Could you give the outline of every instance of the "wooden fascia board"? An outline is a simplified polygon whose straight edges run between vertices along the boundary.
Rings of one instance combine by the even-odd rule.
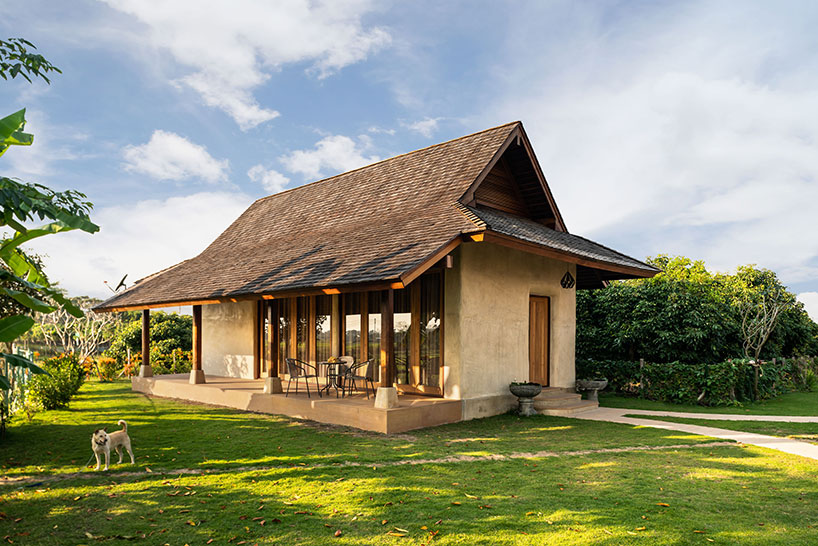
[[[215,296],[211,298],[199,300],[169,301],[163,302],[105,307],[94,308],[95,313],[129,311],[195,305],[201,305],[248,301],[256,301],[262,299],[269,300],[293,297],[334,294],[404,288],[406,284],[398,278],[391,280],[333,286],[313,287],[264,293],[245,294],[228,296]]]
[[[425,272],[436,263],[460,245],[462,241],[460,236],[457,236],[442,246],[418,265],[402,275],[400,279],[404,286],[408,285],[414,280]]]
[[[536,174],[557,221],[556,227],[561,228],[557,230],[565,232],[568,231],[565,225],[564,221],[542,170],[524,128],[520,125],[517,130],[522,138],[522,141],[531,162],[534,167]]]
[[[516,127],[511,131],[506,139],[491,159],[481,171],[463,195],[459,200],[462,204],[468,204],[474,201],[474,194],[476,190],[488,174],[495,166],[511,143],[515,141],[520,134],[520,130],[521,124],[518,123]]]
[[[162,302],[145,305],[142,304],[106,307],[97,307],[92,310],[96,313],[117,312],[154,309],[161,308],[195,305],[205,305],[222,303],[222,299],[212,298],[208,298],[210,299],[180,301],[174,302]]]
[[[489,230],[487,230],[484,237],[484,241],[552,258],[593,268],[640,277],[653,277],[659,271],[647,271],[643,269],[626,266],[590,259],[568,252],[554,249],[530,242],[525,241]]]

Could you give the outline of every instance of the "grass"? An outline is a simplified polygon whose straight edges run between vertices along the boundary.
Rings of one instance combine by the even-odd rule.
[[[663,447],[701,444],[711,439],[654,429],[540,416],[528,419],[502,416],[419,431],[410,435],[384,436],[266,416],[147,398],[129,391],[126,384],[88,384],[70,410],[41,413],[32,424],[16,421],[0,444],[0,464],[6,477],[29,481],[0,482],[0,537],[17,544],[97,544],[128,540],[145,544],[270,544],[662,544],[814,544],[818,525],[817,462],[762,449],[733,446]],[[113,466],[111,473],[75,473],[90,455],[90,431],[121,418],[128,420],[138,465]],[[410,465],[403,462],[469,455],[484,456],[543,450],[559,456],[434,462]],[[577,450],[626,448],[648,446],[658,450],[576,454]],[[177,474],[184,469],[196,469],[197,474]],[[340,466],[352,460],[361,466]]]
[[[639,415],[634,415],[633,417],[652,419],[670,422],[720,428],[731,430],[754,433],[787,438],[818,444],[818,423],[774,422],[752,421],[736,421],[705,419],[696,419]]]
[[[720,406],[712,407],[693,405],[673,404],[669,403],[603,393],[599,397],[600,406],[618,408],[665,411],[709,413],[766,415],[818,416],[818,392],[796,392],[782,395],[773,399],[756,403],[750,403],[739,406]]]

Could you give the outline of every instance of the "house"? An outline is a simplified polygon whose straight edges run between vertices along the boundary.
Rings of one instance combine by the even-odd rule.
[[[569,233],[521,123],[515,122],[422,149],[257,200],[200,255],[147,277],[99,305],[96,311],[143,310],[143,327],[150,320],[149,309],[192,304],[194,320],[194,368],[189,377],[152,377],[147,349],[149,340],[143,331],[143,366],[133,388],[143,392],[297,416],[388,432],[506,412],[516,401],[508,392],[509,382],[531,380],[547,386],[540,408],[552,399],[565,406],[575,383],[575,291],[600,287],[610,280],[654,276],[658,269],[589,240]],[[373,360],[370,374],[378,391],[373,402],[361,396],[342,398],[281,394],[286,357],[317,364],[337,355],[352,355],[356,361]]]

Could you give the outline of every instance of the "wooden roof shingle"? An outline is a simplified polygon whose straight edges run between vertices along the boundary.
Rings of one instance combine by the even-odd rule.
[[[508,142],[523,131],[520,122],[513,122],[389,159],[257,200],[199,255],[143,279],[97,306],[96,310],[103,311],[273,295],[310,289],[355,287],[375,283],[399,282],[464,234],[487,229],[472,218],[459,201]],[[599,255],[601,262],[621,259],[615,256]],[[511,236],[532,238],[518,229]],[[487,224],[498,224],[498,218],[487,218]],[[563,242],[533,241],[545,244],[572,244]],[[475,208],[471,212],[479,217],[483,214]]]

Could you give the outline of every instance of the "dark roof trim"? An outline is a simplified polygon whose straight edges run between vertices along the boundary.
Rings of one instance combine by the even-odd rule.
[[[494,155],[490,162],[486,165],[472,184],[459,200],[459,202],[465,205],[471,205],[474,201],[474,193],[513,142],[518,141],[523,145],[536,173],[538,180],[555,217],[556,223],[555,227],[556,231],[567,232],[566,226],[535,155],[532,147],[523,127],[521,122],[516,122],[517,125]]]
[[[490,229],[486,229],[483,240],[489,242],[513,248],[527,252],[557,259],[563,261],[597,269],[639,277],[651,277],[658,273],[658,270],[631,267],[588,258],[577,254],[553,248],[494,231]]]

